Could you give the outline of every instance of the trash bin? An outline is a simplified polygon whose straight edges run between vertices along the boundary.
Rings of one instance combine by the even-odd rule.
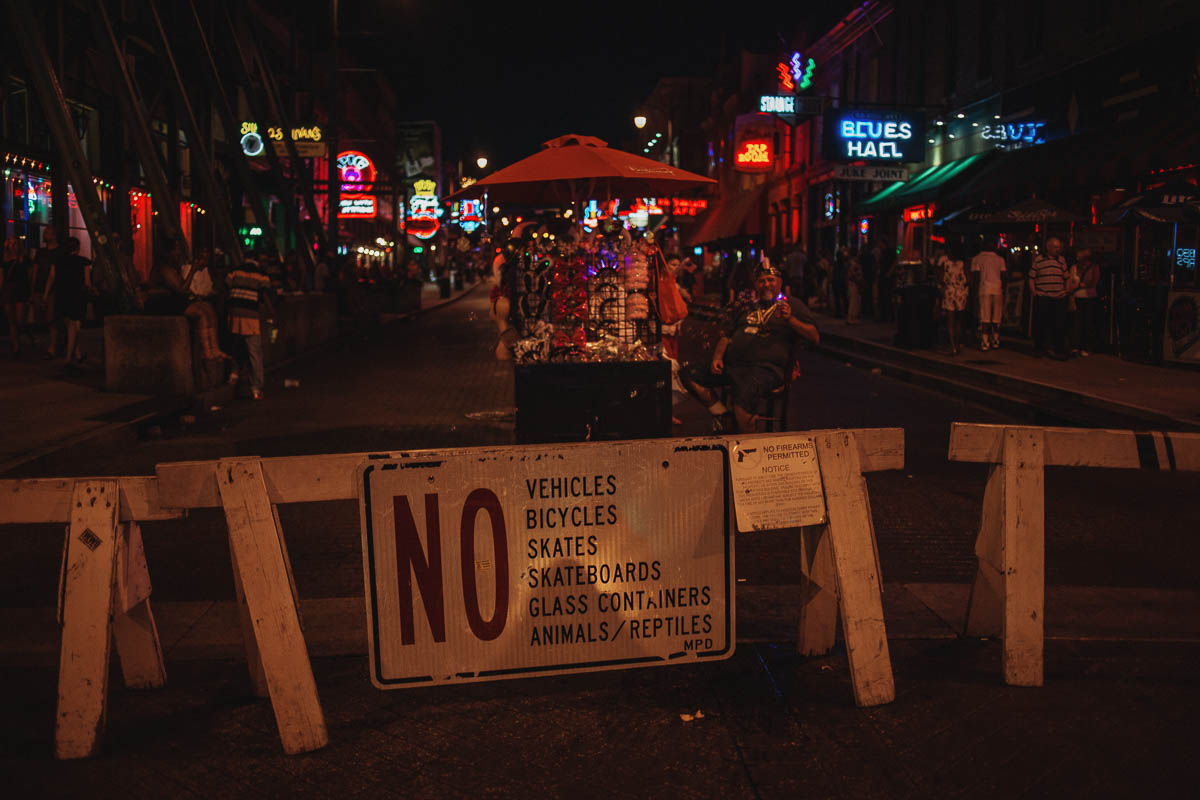
[[[450,278],[447,274],[438,278],[437,282],[439,289],[439,294],[442,299],[449,298],[451,293],[451,285]]]

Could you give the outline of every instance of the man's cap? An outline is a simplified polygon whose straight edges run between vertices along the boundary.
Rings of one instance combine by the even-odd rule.
[[[766,275],[770,275],[782,278],[783,274],[779,268],[771,264],[769,260],[765,259],[759,266],[755,274],[756,278]]]

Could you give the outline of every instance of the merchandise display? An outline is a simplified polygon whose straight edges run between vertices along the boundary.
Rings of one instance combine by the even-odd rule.
[[[514,325],[521,334],[513,349],[515,361],[522,364],[651,361],[662,359],[662,326],[656,309],[657,265],[662,259],[651,234],[635,237],[621,227],[612,224],[603,232],[577,232],[553,239],[528,227],[509,257],[515,261],[513,308],[518,312]]]

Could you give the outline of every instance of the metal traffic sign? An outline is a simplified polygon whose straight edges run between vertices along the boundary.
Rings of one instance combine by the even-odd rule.
[[[464,450],[413,458],[368,460],[358,470],[371,679],[377,688],[386,689],[725,659],[734,653],[734,554],[725,449],[723,440],[664,440]]]

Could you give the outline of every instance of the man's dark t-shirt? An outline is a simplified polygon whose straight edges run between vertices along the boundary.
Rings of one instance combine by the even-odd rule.
[[[790,367],[793,355],[793,348],[799,336],[774,307],[775,303],[767,304],[759,303],[735,314],[732,322],[725,332],[730,342],[724,354],[724,361],[730,365],[748,365],[769,366],[782,377]],[[788,298],[793,317],[803,322],[814,323],[813,318],[807,306],[798,299]]]

